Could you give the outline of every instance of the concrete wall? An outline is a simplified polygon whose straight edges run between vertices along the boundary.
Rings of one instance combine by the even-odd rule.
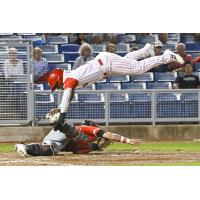
[[[148,125],[137,125],[133,126],[117,126],[101,127],[108,131],[111,131],[132,138],[141,138],[145,140],[151,141],[166,140],[186,140],[199,139],[200,137],[200,125],[158,125],[154,126]],[[15,143],[20,142],[37,142],[42,141],[42,140],[48,133],[51,129],[52,128],[47,126],[43,126],[41,127],[0,127],[0,142],[8,142],[6,143],[13,142]]]

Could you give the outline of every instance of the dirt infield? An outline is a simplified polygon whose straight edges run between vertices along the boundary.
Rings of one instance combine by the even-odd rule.
[[[137,165],[162,164],[166,164],[180,162],[185,162],[189,163],[196,162],[200,162],[200,153],[157,153],[153,152],[147,153],[138,153],[138,154],[122,151],[124,152],[113,152],[115,153],[107,152],[103,152],[91,153],[87,155],[74,155],[70,153],[62,153],[57,156],[53,157],[32,157],[20,158],[15,152],[7,153],[0,153],[0,165],[3,166],[47,166],[45,165],[51,166],[84,165],[88,166],[89,165],[95,166],[96,165],[100,166],[117,165],[115,166],[122,165]]]

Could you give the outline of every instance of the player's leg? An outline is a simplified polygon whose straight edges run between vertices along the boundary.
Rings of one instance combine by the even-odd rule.
[[[130,60],[125,58],[121,58],[116,56],[115,61],[116,59],[116,62],[112,62],[111,72],[113,73],[120,74],[128,75],[141,74],[146,72],[158,66],[163,64],[167,64],[173,62],[177,62],[183,65],[184,61],[180,55],[174,53],[169,50],[165,50],[165,52],[160,56],[156,56],[152,57],[139,61]]]
[[[149,43],[147,43],[144,47],[136,51],[134,51],[130,52],[125,55],[125,58],[132,60],[140,60],[154,55],[154,53],[153,46]]]
[[[34,156],[53,156],[58,154],[66,145],[68,141],[68,140],[65,134],[62,133],[57,131],[57,132],[52,129],[46,137],[44,138],[43,143],[39,143],[23,144],[19,144],[15,145],[16,150],[18,154],[22,157],[29,156],[27,155]]]

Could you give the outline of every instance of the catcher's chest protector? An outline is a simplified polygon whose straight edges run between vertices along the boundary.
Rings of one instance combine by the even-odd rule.
[[[65,134],[65,135],[71,139],[77,137],[79,135],[79,131],[76,127],[69,123],[65,123],[60,129],[61,132]]]

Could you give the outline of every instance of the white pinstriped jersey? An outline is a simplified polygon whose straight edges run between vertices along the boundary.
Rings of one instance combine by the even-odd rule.
[[[67,76],[64,76],[64,81],[69,77],[77,80],[79,84],[78,83],[78,87],[84,86],[93,83],[106,77],[109,75],[117,74],[122,75],[130,75],[143,73],[149,70],[154,67],[163,63],[163,57],[161,56],[157,56],[146,59],[141,61],[137,61],[133,59],[134,55],[131,59],[126,56],[122,57],[116,54],[107,52],[102,52],[91,61],[84,65],[83,65],[76,69],[71,71]],[[133,55],[137,53],[137,52],[138,51],[134,52],[128,53]]]

